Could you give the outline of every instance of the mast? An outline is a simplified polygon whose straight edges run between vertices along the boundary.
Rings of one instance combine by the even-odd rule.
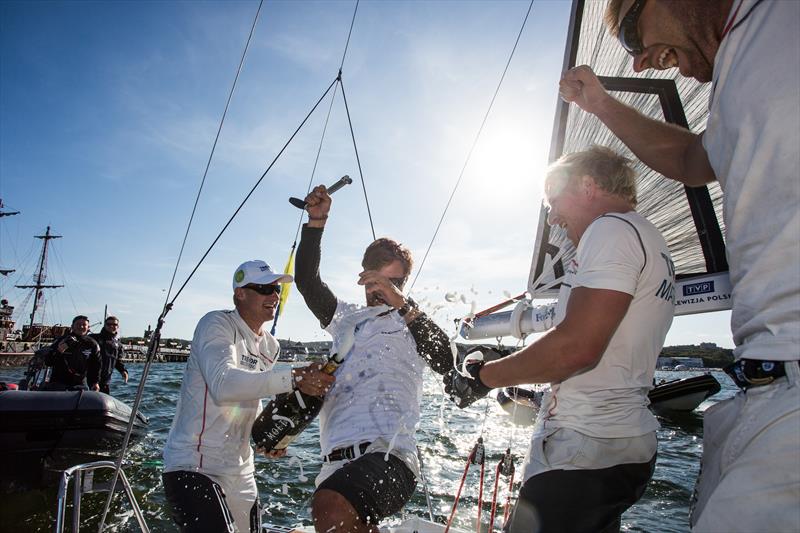
[[[64,285],[50,285],[44,284],[46,277],[46,269],[49,241],[53,239],[61,238],[61,235],[50,235],[50,226],[47,226],[45,234],[34,237],[43,240],[42,251],[40,257],[38,271],[36,275],[34,285],[16,285],[17,288],[28,289],[35,289],[33,308],[30,317],[30,327],[32,331],[35,315],[39,305],[39,300],[43,295],[42,290],[45,289],[62,287]]]
[[[19,211],[1,211],[5,207],[2,200],[0,198],[0,218],[7,216],[11,216],[16,215],[20,213]],[[16,271],[13,269],[7,269],[0,267],[0,275],[5,276]]]

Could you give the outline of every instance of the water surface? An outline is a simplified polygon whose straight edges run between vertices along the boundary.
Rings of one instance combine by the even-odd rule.
[[[463,411],[443,399],[438,375],[426,371],[421,423],[417,434],[435,517],[441,522],[448,516],[466,464],[466,458],[479,435],[483,435],[487,453],[484,501],[491,501],[495,467],[508,446],[517,455],[516,465],[519,476],[523,455],[527,449],[531,428],[510,424],[510,418],[491,397]],[[643,498],[623,515],[623,531],[688,532],[688,507],[702,452],[702,411],[714,402],[732,396],[737,389],[724,373],[715,370],[714,375],[722,385],[722,391],[693,412],[673,419],[660,419],[658,459],[654,476]],[[148,435],[129,449],[124,467],[151,529],[154,533],[175,531],[166,508],[161,479],[161,451],[169,430],[178,397],[184,363],[159,363],[151,366],[141,409],[150,419]],[[291,456],[278,460],[256,459],[257,479],[265,512],[265,521],[287,526],[310,523],[309,501],[313,491],[313,479],[319,471],[318,427],[316,423],[289,448]],[[20,491],[2,495],[0,509],[4,525],[14,524],[14,531],[51,532],[55,522],[56,488],[48,490]],[[471,466],[454,522],[457,527],[473,531],[477,512],[479,467]],[[143,364],[130,364],[131,384],[125,385],[115,373],[112,383],[112,393],[132,405]],[[85,495],[81,516],[84,531],[94,530],[106,495]],[[112,508],[111,531],[139,531],[127,505],[117,503]],[[404,511],[408,515],[428,516],[422,483]],[[0,381],[19,381],[23,368],[0,368]],[[658,372],[657,379],[675,379],[699,374],[695,372]],[[488,522],[490,507],[488,503],[483,512],[483,522]],[[576,495],[575,510],[580,513],[580,496]],[[503,490],[498,500],[504,504],[507,492]],[[508,485],[504,478],[500,486]]]

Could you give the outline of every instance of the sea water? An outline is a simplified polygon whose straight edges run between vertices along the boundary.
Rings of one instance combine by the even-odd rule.
[[[424,470],[436,520],[443,521],[448,517],[470,452],[478,437],[483,435],[486,451],[483,523],[488,523],[495,469],[507,447],[515,454],[518,484],[523,457],[528,446],[531,428],[512,424],[509,417],[491,396],[462,411],[443,397],[440,377],[426,369],[420,426],[417,432],[418,443],[423,456]],[[737,388],[724,373],[714,370],[713,374],[722,385],[722,391],[702,404],[695,412],[672,418],[660,418],[658,458],[654,475],[643,498],[622,516],[622,529],[626,531],[671,532],[688,532],[688,508],[702,453],[702,411],[715,402],[732,396]],[[150,422],[146,437],[132,445],[126,456],[124,468],[152,532],[175,532],[166,504],[161,481],[161,455],[178,399],[184,363],[159,363],[151,366],[141,405]],[[271,461],[259,456],[256,461],[256,474],[264,511],[264,521],[286,526],[311,524],[309,506],[314,487],[313,481],[320,469],[318,426],[316,422],[289,447],[289,457]],[[52,531],[55,521],[57,487],[43,490],[17,491],[0,495],[0,515],[9,531]],[[454,522],[457,527],[474,531],[478,500],[479,466],[471,465]],[[139,531],[129,506],[117,495],[107,522],[111,531]],[[95,530],[107,494],[85,494],[81,514],[82,530]],[[127,386],[116,373],[111,384],[113,395],[132,405],[143,364],[128,364],[131,381]],[[405,515],[429,517],[425,496],[420,482],[415,494],[405,509]],[[0,381],[17,382],[22,376],[24,368],[0,368]],[[658,372],[657,379],[677,379],[700,374],[696,372]],[[507,479],[501,478],[498,506],[505,503]],[[575,496],[575,512],[581,512],[580,494]],[[502,520],[502,508],[498,507],[497,523]],[[400,521],[402,514],[390,520]]]

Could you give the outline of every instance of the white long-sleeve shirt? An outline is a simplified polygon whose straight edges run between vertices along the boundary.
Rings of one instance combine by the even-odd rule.
[[[291,368],[273,369],[279,349],[278,342],[264,328],[262,335],[256,336],[236,311],[211,311],[200,320],[195,330],[189,359],[186,366],[175,416],[163,453],[165,472],[181,470],[195,471],[215,475],[239,475],[254,472],[253,453],[250,443],[252,424],[262,409],[261,398],[291,391]]]

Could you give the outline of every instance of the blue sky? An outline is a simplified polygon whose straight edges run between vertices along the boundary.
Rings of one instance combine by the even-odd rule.
[[[68,285],[48,295],[46,322],[67,322],[78,312],[100,321],[104,305],[121,318],[123,335],[137,335],[159,315],[221,114],[258,4],[254,2],[5,2],[0,5],[0,199],[22,214],[0,220],[0,264],[19,270],[0,282],[0,292],[20,307],[25,298],[12,285],[30,280],[39,244],[31,238],[49,225],[64,238],[55,242],[49,281]],[[367,2],[359,6],[343,77],[377,235],[396,237],[413,251],[419,265],[493,93],[528,6],[528,1]],[[449,332],[454,318],[524,291],[528,276],[561,67],[569,2],[537,0],[485,130],[413,292]],[[219,142],[179,270],[173,294],[299,122],[336,76],[354,7],[354,2],[265,2]],[[190,338],[196,321],[208,310],[231,307],[231,272],[242,261],[260,257],[282,270],[294,238],[299,213],[285,199],[305,195],[328,106],[327,99],[262,183],[176,302],[163,335]],[[357,183],[337,193],[323,243],[322,276],[342,299],[361,301],[364,295],[356,283],[361,253],[372,237],[341,96],[337,94],[314,182],[329,184],[348,173]],[[731,347],[728,312],[676,319],[667,344],[712,342]],[[328,338],[294,292],[277,336],[309,341]]]

